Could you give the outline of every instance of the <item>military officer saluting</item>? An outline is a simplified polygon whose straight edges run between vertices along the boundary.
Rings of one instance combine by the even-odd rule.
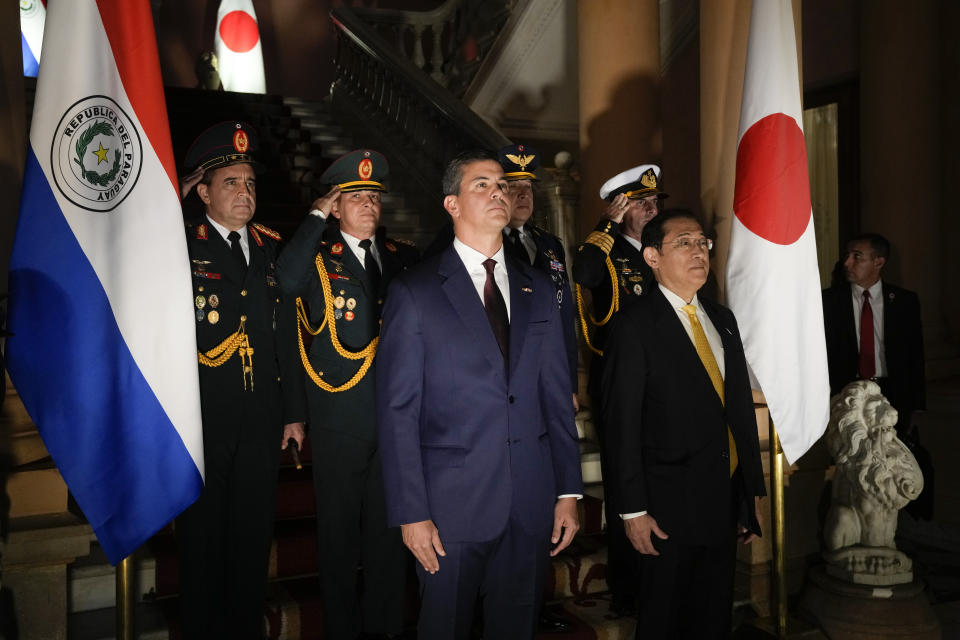
[[[262,638],[268,563],[280,451],[290,436],[302,442],[306,410],[303,381],[296,344],[296,313],[293,299],[282,294],[275,275],[280,235],[252,220],[256,207],[256,172],[263,167],[253,159],[257,146],[257,132],[247,123],[230,121],[216,124],[199,136],[187,152],[186,168],[204,170],[195,188],[206,210],[202,218],[187,224],[187,243],[192,266],[204,439],[205,486],[200,498],[177,519],[176,528],[180,551],[180,582],[183,632],[186,638]]]
[[[659,213],[660,200],[668,196],[660,190],[661,170],[656,164],[643,164],[615,175],[601,186],[600,197],[609,203],[597,226],[578,247],[573,263],[573,278],[575,282],[579,319],[587,344],[593,352],[589,372],[588,392],[591,398],[592,413],[599,438],[603,439],[603,426],[600,420],[600,384],[603,366],[602,354],[609,320],[629,299],[645,295],[656,285],[652,270],[642,257],[641,236],[644,226]],[[616,497],[607,481],[609,475],[606,461],[602,458],[608,533],[608,581],[612,594],[611,608],[621,614],[634,614],[636,593],[639,587],[637,555],[626,537],[618,512],[614,507]],[[586,307],[581,291],[582,286],[591,290],[592,312]]]
[[[307,355],[301,341],[301,353],[307,376],[310,435],[312,447],[326,638],[354,640],[360,633],[388,635],[402,633],[403,594],[407,559],[398,528],[387,528],[381,464],[378,452],[373,370],[383,302],[391,279],[418,259],[418,251],[407,243],[386,238],[379,223],[389,164],[381,153],[363,148],[340,157],[319,179],[333,188],[312,204],[312,208],[282,253],[278,263],[278,279],[285,293],[298,298],[301,333],[314,335]],[[357,565],[364,569],[364,592],[357,602]]]

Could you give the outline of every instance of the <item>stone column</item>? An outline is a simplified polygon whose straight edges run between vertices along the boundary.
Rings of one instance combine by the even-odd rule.
[[[616,173],[644,162],[659,162],[661,155],[661,137],[659,87],[660,64],[659,5],[657,0],[579,0],[578,5],[580,146],[581,188],[579,234],[581,240],[595,224],[604,206],[598,195],[600,186]]]
[[[954,151],[941,148],[940,3],[923,2],[911,7],[909,20],[904,19],[903,6],[889,0],[879,0],[861,9],[860,104],[861,134],[861,197],[860,230],[880,232],[893,243],[893,255],[884,270],[884,278],[916,291],[921,301],[927,352],[932,355],[942,350],[932,348],[944,338],[940,296],[945,263],[941,259],[943,189],[940,154],[953,155]],[[904,183],[905,188],[890,188],[895,183]],[[957,273],[948,267],[946,273]]]

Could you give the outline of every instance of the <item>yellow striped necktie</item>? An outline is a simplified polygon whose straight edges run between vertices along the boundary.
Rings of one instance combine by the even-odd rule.
[[[688,316],[693,332],[695,348],[703,364],[722,403],[725,403],[724,382],[717,363],[703,328],[696,315],[696,307],[692,305],[686,305],[682,307]],[[731,430],[727,427],[730,459],[730,475],[732,476],[738,464],[738,458],[736,446]]]

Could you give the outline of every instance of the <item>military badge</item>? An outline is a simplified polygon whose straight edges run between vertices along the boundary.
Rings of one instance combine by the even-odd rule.
[[[213,279],[217,280],[221,279],[221,274],[217,273],[209,272],[201,270],[194,270],[193,275],[200,278],[209,279]]]
[[[211,294],[208,298],[208,302],[211,308],[215,308],[217,307],[219,303],[219,299],[217,295],[215,294]]]
[[[345,312],[344,312],[343,316],[346,321],[350,321],[354,320],[355,316],[354,312],[352,311],[347,311]]]
[[[557,260],[550,260],[550,266],[551,270],[561,272],[565,272],[565,267],[561,261]]]
[[[649,189],[657,189],[657,177],[655,171],[651,168],[644,172],[640,180],[641,185]]]
[[[373,164],[369,157],[365,157],[359,162],[357,169],[357,173],[361,180],[368,180],[372,174],[373,170]]]
[[[342,318],[343,318],[343,311],[340,309],[336,309],[334,312],[334,318],[338,320]]]
[[[343,243],[337,242],[331,246],[330,251],[332,255],[340,256],[343,252]]]
[[[203,240],[208,240],[208,228],[206,224],[199,224],[196,228],[196,239]]]
[[[388,241],[389,242],[385,242],[385,246],[389,252],[397,252],[397,248],[396,247],[393,243]]]
[[[219,321],[219,314],[216,310],[212,310],[207,314],[207,318],[210,324],[213,325],[217,324]]]
[[[356,299],[351,297],[351,298],[347,299],[346,302],[346,308],[351,310],[355,308],[357,304],[357,303]]]
[[[198,310],[203,309],[206,305],[206,301],[205,296],[199,295],[195,297],[195,305]]]
[[[196,318],[198,322],[202,322],[205,318],[206,314],[206,312],[201,309],[197,309],[196,314]]]
[[[522,287],[521,290],[522,292],[527,293],[532,293],[533,291],[533,289],[528,287]]]
[[[233,145],[235,150],[240,153],[245,153],[249,147],[249,138],[246,132],[240,127],[239,123],[236,125],[237,129],[233,135]]]
[[[342,296],[338,296],[334,299],[333,303],[335,308],[338,309],[342,309],[345,305],[345,300]]]
[[[643,290],[641,285],[636,283],[633,287],[633,293],[638,296],[641,295]]]

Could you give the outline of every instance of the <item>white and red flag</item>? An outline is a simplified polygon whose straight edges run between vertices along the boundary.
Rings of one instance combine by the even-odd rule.
[[[764,394],[788,461],[797,461],[824,432],[829,414],[829,385],[820,286],[804,136],[793,16],[790,0],[754,0],[752,9],[738,139],[734,209],[727,269],[727,299],[740,324],[747,361],[756,382]]]
[[[262,48],[258,24],[253,6],[252,0],[221,0],[218,11],[215,39],[215,47],[219,65],[219,73],[224,89],[228,91],[255,93],[266,93]]]

